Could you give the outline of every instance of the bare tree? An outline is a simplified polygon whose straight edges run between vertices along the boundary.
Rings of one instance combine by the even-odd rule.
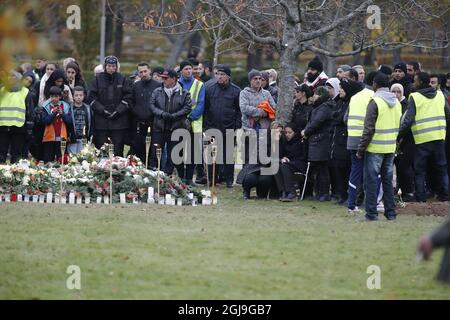
[[[250,43],[254,43],[273,46],[278,52],[280,56],[280,75],[278,109],[277,116],[281,122],[287,122],[290,118],[291,107],[293,103],[293,87],[297,58],[302,52],[309,51],[329,57],[336,57],[356,54],[366,50],[381,46],[393,48],[404,46],[419,46],[430,49],[442,47],[444,42],[449,36],[448,30],[439,33],[441,40],[431,43],[430,30],[430,21],[444,21],[448,13],[448,5],[439,1],[429,1],[425,4],[420,4],[416,1],[378,1],[368,0],[362,1],[344,0],[338,1],[316,0],[277,0],[273,1],[259,0],[202,0],[210,5],[219,8],[227,15],[236,31],[244,35]],[[330,33],[340,39],[344,39],[351,50],[338,51],[333,45],[323,39]],[[374,35],[373,28],[367,27],[377,27],[376,23],[366,24],[365,18],[377,17],[377,11],[371,14],[369,5],[378,5],[381,20],[380,29]],[[392,38],[393,25],[399,28],[397,32],[402,32],[413,20],[416,28],[407,30],[408,40]],[[257,17],[259,21],[271,21],[272,29],[264,28],[258,28],[259,24],[253,23]]]

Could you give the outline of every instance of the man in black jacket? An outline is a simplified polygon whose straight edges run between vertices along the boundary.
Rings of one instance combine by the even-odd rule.
[[[220,65],[216,72],[217,82],[206,88],[204,120],[205,122],[205,129],[217,129],[221,131],[223,136],[223,148],[218,148],[223,150],[223,164],[218,164],[218,173],[225,182],[228,188],[233,187],[234,175],[234,163],[230,163],[226,162],[227,152],[226,147],[228,139],[234,139],[234,130],[241,128],[241,113],[239,103],[240,88],[231,82],[231,69],[226,65]],[[226,133],[228,129],[228,134]]]
[[[140,81],[135,82],[133,86],[132,93],[131,124],[130,134],[132,143],[130,153],[137,156],[145,162],[145,138],[147,134],[149,126],[151,125],[152,115],[150,109],[150,102],[153,91],[157,88],[161,86],[161,83],[151,78],[151,71],[149,65],[144,62],[138,64],[137,68]]]
[[[173,168],[172,149],[180,141],[172,141],[171,136],[172,132],[177,129],[183,129],[190,130],[191,126],[187,117],[192,109],[192,104],[189,92],[183,89],[181,85],[177,80],[178,76],[175,70],[170,69],[163,72],[161,76],[164,80],[163,86],[158,88],[153,91],[150,101],[150,110],[153,115],[152,128],[152,143],[151,150],[150,167],[157,168],[156,144],[162,147],[167,143],[167,153],[168,155],[167,164],[164,169],[166,174],[172,174]],[[184,166],[182,162],[175,165],[179,176],[184,176]]]
[[[91,84],[88,101],[90,101],[90,105],[94,113],[94,141],[96,148],[101,148],[103,144],[107,142],[109,137],[114,145],[114,154],[117,156],[123,156],[123,152],[125,139],[129,125],[129,111],[132,95],[132,90],[128,79],[118,72],[118,59],[112,55],[105,58],[105,72],[98,74]]]

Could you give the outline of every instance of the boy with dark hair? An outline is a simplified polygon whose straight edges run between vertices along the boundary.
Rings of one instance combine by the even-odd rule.
[[[70,144],[68,144],[68,152],[72,154],[77,154],[81,151],[82,147],[82,139],[84,138],[88,140],[91,135],[91,111],[90,106],[83,102],[84,98],[84,88],[80,86],[74,86],[74,101],[72,105],[70,110],[72,118],[72,124],[70,132]]]
[[[42,157],[45,162],[53,161],[61,157],[60,144],[62,139],[68,140],[68,126],[73,122],[70,113],[70,108],[69,104],[62,100],[62,90],[58,87],[54,86],[50,88],[49,93],[50,99],[44,102],[42,116],[42,122],[45,126],[42,142]]]

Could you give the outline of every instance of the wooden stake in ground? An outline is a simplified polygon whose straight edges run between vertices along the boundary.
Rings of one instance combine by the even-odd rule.
[[[159,202],[160,193],[159,173],[160,171],[161,153],[161,147],[157,144],[155,144],[156,150],[156,154],[158,163],[157,174],[157,198]]]
[[[113,192],[113,180],[112,176],[113,166],[114,146],[110,138],[108,138],[109,142],[108,148],[110,161],[110,191],[109,193],[110,199],[109,203],[112,204]]]
[[[203,132],[202,148],[202,152],[204,159],[203,159],[206,176],[207,182],[208,189],[209,187],[209,175],[208,158],[207,153],[208,149],[208,145],[209,141],[205,139],[205,135]]]
[[[145,165],[148,170],[148,164],[149,152],[151,144],[151,128],[149,125],[146,138],[146,154]]]
[[[63,184],[64,166],[64,157],[67,144],[66,140],[64,139],[62,139],[60,144],[61,156],[61,163],[60,182],[60,194],[61,192],[60,200],[63,196]]]
[[[210,199],[214,199],[215,195],[215,168],[217,152],[217,146],[214,138],[212,138],[211,140],[211,144],[212,162],[212,189],[211,194],[212,198]]]
[[[87,143],[86,128],[84,125],[83,129],[83,133],[81,141],[82,143],[82,149],[84,149],[86,147]]]

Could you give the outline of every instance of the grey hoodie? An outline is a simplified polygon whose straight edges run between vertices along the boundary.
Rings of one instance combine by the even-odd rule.
[[[242,129],[255,129],[255,123],[258,122],[261,124],[261,128],[268,129],[270,125],[269,119],[265,118],[260,119],[262,113],[261,109],[257,108],[258,104],[264,101],[268,101],[272,108],[276,110],[276,105],[272,96],[269,91],[263,89],[256,91],[248,86],[240,92],[239,103],[242,115]]]
[[[378,115],[378,109],[377,105],[374,100],[371,100],[368,106],[366,115],[364,123],[364,128],[362,137],[359,144],[357,154],[362,157],[372,139],[375,132],[375,127]],[[395,94],[391,93],[388,88],[380,88],[375,92],[374,97],[378,97],[382,99],[387,103],[390,108],[394,107],[398,101]]]

